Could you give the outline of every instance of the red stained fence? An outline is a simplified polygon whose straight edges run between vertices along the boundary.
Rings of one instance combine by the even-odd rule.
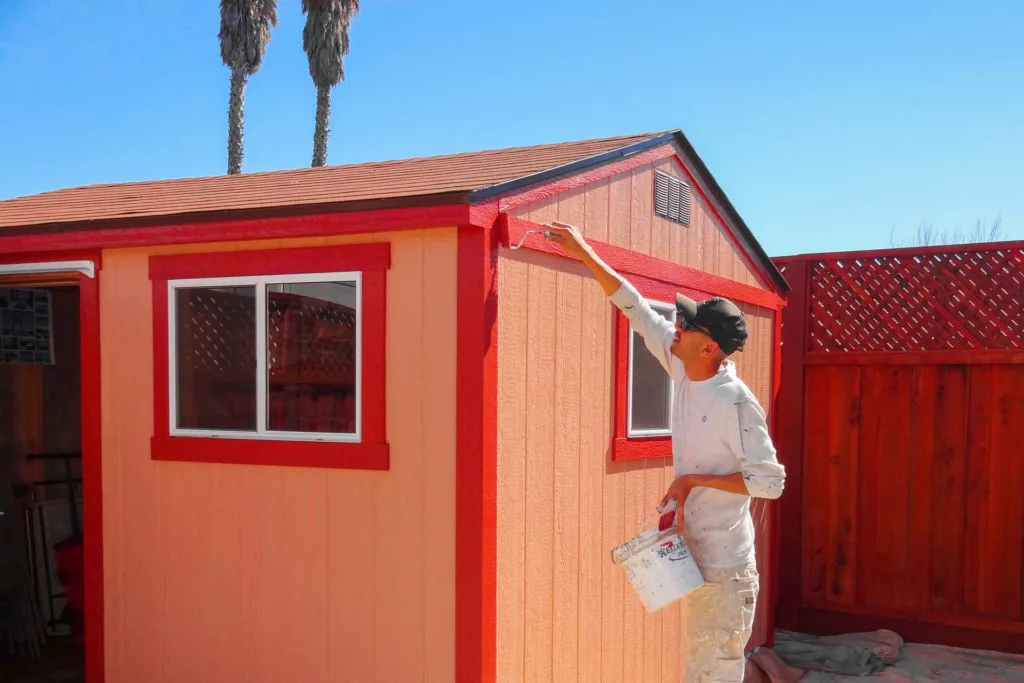
[[[783,316],[782,376],[778,402],[780,456],[788,470],[787,491],[782,499],[777,627],[823,633],[891,628],[909,640],[1024,652],[1024,242],[977,246],[803,256],[777,260],[793,290]]]

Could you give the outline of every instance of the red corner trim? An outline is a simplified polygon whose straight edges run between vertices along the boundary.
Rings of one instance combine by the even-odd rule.
[[[457,291],[458,309],[457,348],[458,352],[456,470],[456,598],[456,682],[461,683],[493,683],[496,679],[496,583],[497,561],[496,539],[497,519],[496,503],[497,491],[497,303],[496,292],[498,231],[488,227],[461,226],[458,235],[458,270]]]
[[[774,292],[754,287],[695,269],[631,251],[614,245],[594,240],[587,240],[598,255],[615,270],[634,276],[640,276],[650,281],[689,289],[707,295],[719,296],[761,307],[778,310],[785,305],[785,301]],[[528,231],[544,229],[540,224],[509,216],[503,215],[502,241],[504,246],[519,244]],[[525,237],[522,247],[574,260],[578,260],[549,242],[541,234],[532,234]]]
[[[525,189],[501,198],[500,209],[504,211],[540,200],[628,171],[632,170],[661,159],[678,155],[670,142],[665,145],[610,163],[580,174],[559,178],[550,182]]]
[[[497,199],[491,199],[470,205],[468,224],[480,227],[489,228],[493,227],[496,221],[500,218],[499,203]]]
[[[150,256],[150,277],[152,281],[154,352],[154,433],[151,456],[154,460],[350,469],[389,470],[389,449],[386,440],[386,271],[390,266],[390,243],[374,243],[342,246]],[[362,347],[363,351],[362,444],[244,439],[170,437],[169,407],[168,281],[172,279],[266,275],[340,271],[357,269],[363,273]]]
[[[380,232],[396,230],[453,227],[465,223],[469,216],[469,207],[466,203],[434,206],[354,211],[294,216],[287,216],[138,227],[84,230],[68,228],[45,234],[0,236],[0,253],[10,253],[146,246],[231,241],[245,241]]]
[[[93,278],[79,277],[81,360],[83,504],[84,572],[85,601],[85,667],[88,680],[102,683],[105,676],[103,514],[101,418],[100,283],[100,263],[97,256],[94,260],[96,270]]]

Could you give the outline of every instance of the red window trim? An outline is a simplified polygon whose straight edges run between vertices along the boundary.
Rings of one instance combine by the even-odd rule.
[[[616,461],[666,457],[672,455],[671,435],[634,437],[629,436],[628,414],[629,384],[629,360],[631,330],[627,318],[616,309],[616,350],[614,383],[615,381],[615,414],[612,459]]]
[[[629,436],[628,413],[630,328],[628,320],[621,312],[615,309],[616,330],[615,335],[614,384],[614,422],[612,452],[613,461],[633,460],[672,457],[671,436]],[[683,287],[674,286],[640,277],[631,277],[630,281],[645,298],[667,304],[673,303],[677,291],[698,300],[705,298],[709,294]]]
[[[390,468],[389,447],[386,441],[386,272],[390,267],[390,243],[374,243],[337,246],[150,256],[149,266],[153,297],[154,353],[154,431],[151,454],[153,460],[349,469],[386,470]],[[180,279],[295,274],[339,271],[362,271],[362,442],[352,443],[182,437],[169,435],[169,412],[168,281]]]

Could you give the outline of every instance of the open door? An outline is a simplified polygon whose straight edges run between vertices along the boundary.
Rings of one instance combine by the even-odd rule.
[[[102,682],[103,674],[102,516],[100,444],[99,254],[68,254],[0,255],[0,412],[7,418],[0,422],[0,670],[2,682],[51,676],[52,680]]]

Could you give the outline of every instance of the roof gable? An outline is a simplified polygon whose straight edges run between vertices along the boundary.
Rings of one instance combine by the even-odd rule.
[[[699,192],[709,200],[714,212],[739,245],[757,265],[768,286],[783,294],[791,290],[784,277],[764,250],[686,137],[680,130],[650,137],[598,156],[532,176],[521,178],[498,187],[472,193],[471,197],[488,198],[496,194],[501,194],[503,210],[510,204],[508,197],[518,194],[533,199],[552,195],[581,185],[587,177],[591,180],[617,172],[617,160],[629,166],[629,160],[665,157],[657,151],[672,149],[675,165],[684,170],[689,179],[697,184]],[[513,200],[510,205],[519,205],[522,200]],[[548,188],[556,188],[545,192],[545,182]]]

